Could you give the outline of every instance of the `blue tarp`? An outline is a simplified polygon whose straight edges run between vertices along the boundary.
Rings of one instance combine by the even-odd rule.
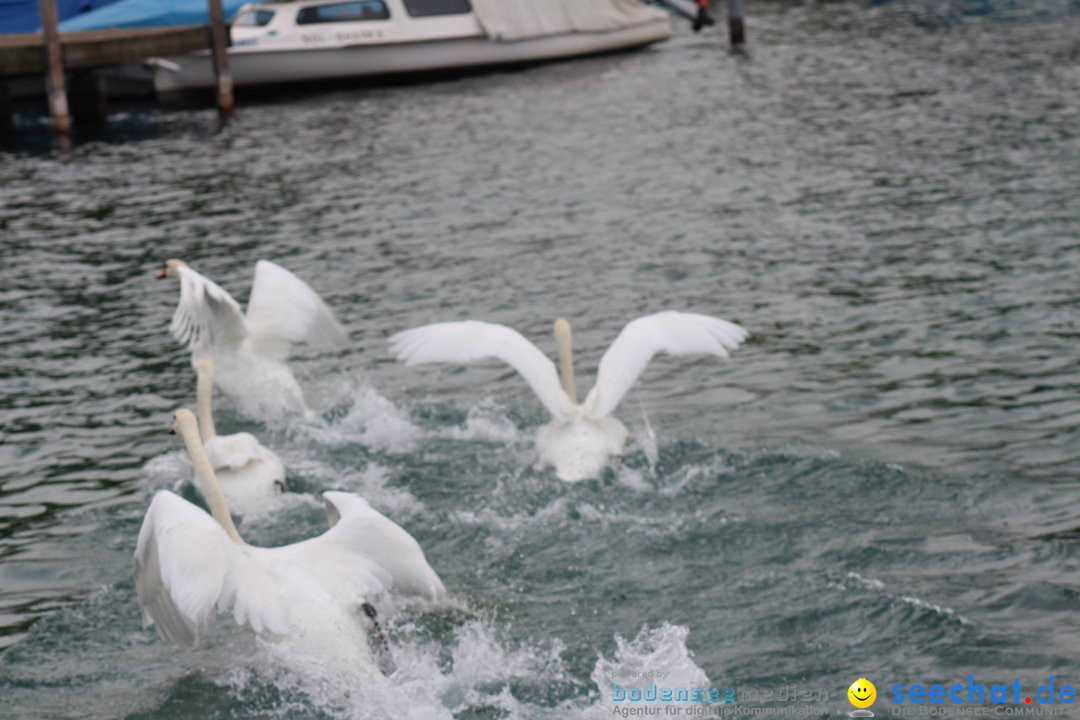
[[[0,34],[23,33],[30,33],[38,31],[41,25],[38,0],[0,0]],[[58,15],[61,21],[74,17],[112,3],[117,0],[56,0]]]
[[[60,29],[64,31],[87,30],[113,28],[148,27],[209,24],[207,0],[118,0],[120,1],[60,23]],[[230,18],[247,0],[223,0],[225,18]]]

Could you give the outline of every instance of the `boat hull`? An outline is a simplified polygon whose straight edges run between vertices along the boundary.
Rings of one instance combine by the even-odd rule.
[[[639,47],[665,40],[670,36],[670,23],[665,19],[605,32],[576,32],[511,41],[494,41],[484,36],[408,42],[360,44],[343,47],[327,47],[281,50],[231,50],[229,54],[230,69],[235,86],[259,86],[438,72],[544,61]],[[153,70],[155,88],[160,97],[214,88],[215,79],[209,51],[180,57],[172,57],[158,63]]]

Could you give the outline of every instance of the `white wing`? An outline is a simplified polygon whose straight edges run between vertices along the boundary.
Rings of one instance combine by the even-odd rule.
[[[664,353],[672,355],[711,354],[727,358],[730,350],[739,346],[748,335],[744,328],[728,321],[704,315],[667,311],[635,319],[627,324],[602,358],[598,369],[596,383],[582,405],[588,415],[595,419],[607,416],[614,410],[655,354]]]
[[[327,492],[322,495],[327,503],[327,510],[334,525],[333,530],[339,532],[350,548],[377,563],[389,573],[395,586],[403,592],[422,596],[434,600],[445,596],[446,590],[441,580],[428,563],[421,547],[408,532],[370,506],[365,499],[352,493],[336,492]]]
[[[180,342],[186,344],[193,353],[198,354],[214,349],[235,348],[243,341],[247,332],[242,311],[238,303],[221,287],[187,266],[180,266],[177,270],[181,287],[180,299],[170,325],[171,334]]]
[[[390,337],[391,350],[397,359],[409,365],[438,362],[449,363],[470,363],[489,358],[501,359],[515,369],[526,381],[554,417],[562,420],[575,409],[561,386],[554,364],[534,345],[513,329],[500,325],[476,321],[464,321],[432,324],[400,332]]]
[[[256,265],[251,295],[248,304],[246,318],[249,344],[256,352],[278,360],[287,359],[292,343],[305,342],[320,350],[332,350],[344,346],[348,340],[344,330],[328,307],[310,286],[289,271],[269,261],[260,260]]]
[[[249,559],[242,548],[232,542],[216,521],[204,511],[169,491],[160,491],[155,496],[143,521],[134,558],[135,584],[144,623],[155,624],[163,640],[190,647],[219,611],[231,610],[239,623],[259,632],[286,633],[288,625],[266,573]]]
[[[343,607],[355,607],[363,600],[388,588],[393,584],[392,574],[372,557],[370,542],[371,533],[366,534],[347,509],[344,513],[336,506],[328,502],[327,511],[331,527],[321,535],[295,544],[274,548],[250,548],[267,565],[273,568],[283,583],[313,582]],[[348,493],[332,493],[323,495],[354,497]],[[345,522],[338,521],[344,516]]]

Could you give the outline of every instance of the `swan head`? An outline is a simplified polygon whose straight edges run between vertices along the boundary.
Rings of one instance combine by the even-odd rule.
[[[171,430],[172,434],[179,434],[183,436],[185,430],[189,428],[198,433],[198,425],[196,417],[192,411],[186,408],[179,408],[174,414],[174,421]]]
[[[187,263],[179,259],[171,258],[166,260],[163,269],[158,273],[157,278],[160,279],[170,277],[178,277],[178,268],[187,266]]]

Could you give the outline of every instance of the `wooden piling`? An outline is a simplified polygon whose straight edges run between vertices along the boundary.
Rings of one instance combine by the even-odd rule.
[[[46,49],[48,70],[47,85],[49,107],[55,134],[65,136],[70,135],[71,125],[67,100],[60,37],[58,27],[58,15],[55,0],[38,0]]]
[[[729,39],[732,46],[739,46],[745,44],[745,32],[742,5],[742,0],[728,0]]]
[[[231,74],[228,65],[228,57],[227,52],[228,38],[223,9],[222,0],[208,0],[213,62],[217,83],[217,106],[222,117],[228,117],[232,115],[234,108],[233,85]]]
[[[12,79],[30,76],[46,76],[50,111],[57,134],[58,146],[63,147],[71,129],[71,113],[77,122],[83,122],[83,109],[88,110],[85,119],[97,124],[103,116],[105,109],[100,75],[79,76],[81,72],[141,61],[150,57],[166,57],[201,51],[208,47],[209,35],[207,25],[155,28],[133,28],[64,32],[61,43],[56,20],[55,0],[39,0],[43,18],[52,17],[52,22],[44,22],[45,33],[0,34],[0,133],[13,125],[13,111],[8,84]],[[71,73],[70,88],[66,87],[65,72]],[[71,106],[68,105],[67,89],[71,89]]]

